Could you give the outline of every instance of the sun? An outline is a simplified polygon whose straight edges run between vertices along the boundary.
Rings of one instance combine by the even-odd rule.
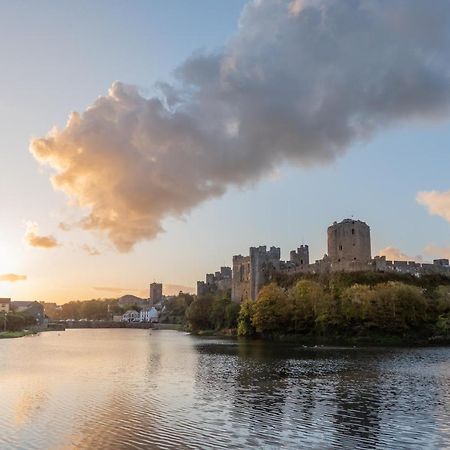
[[[20,269],[20,246],[6,240],[2,240],[0,243],[0,275],[12,273]]]

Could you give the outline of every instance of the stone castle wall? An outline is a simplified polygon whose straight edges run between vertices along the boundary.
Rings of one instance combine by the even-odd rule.
[[[387,272],[396,272],[406,274],[411,274],[417,276],[428,274],[441,274],[450,276],[450,268],[448,259],[438,259],[433,261],[433,263],[421,263],[413,261],[395,261],[386,260],[386,256],[376,256],[372,261],[372,269],[376,271]]]
[[[224,292],[230,290],[232,287],[232,271],[231,267],[225,267],[220,267],[220,271],[216,271],[214,274],[210,273],[205,275],[205,281],[197,281],[197,296],[203,296],[209,294],[213,294],[219,291],[223,291]]]
[[[251,289],[250,284],[251,275],[250,260],[250,256],[235,255],[237,256],[233,256],[232,281],[232,301],[239,303],[250,298],[250,293]]]
[[[280,261],[280,247],[271,247],[268,251],[266,246],[250,247],[249,256],[237,255],[233,257],[232,284],[232,301],[241,302],[248,299],[255,300],[262,286],[270,281],[275,272],[288,274],[305,273],[315,273],[320,274],[332,272],[373,271],[408,273],[418,276],[425,274],[442,274],[450,276],[449,259],[442,259],[434,260],[433,264],[428,264],[411,261],[387,261],[385,257],[376,257],[372,260],[371,251],[370,227],[363,221],[351,219],[346,219],[339,223],[335,222],[327,229],[328,245],[328,255],[314,263],[309,262],[309,245],[302,245],[295,250],[290,251],[290,261]]]

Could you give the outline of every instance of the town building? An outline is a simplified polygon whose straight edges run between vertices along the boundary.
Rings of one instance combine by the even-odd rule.
[[[11,310],[15,312],[23,313],[33,317],[38,325],[44,325],[46,321],[43,304],[42,304],[37,301],[11,301]]]
[[[130,309],[123,314],[122,319],[123,322],[139,322],[140,317],[140,313],[133,309]]]
[[[159,314],[156,308],[154,307],[148,307],[143,309],[142,309],[139,314],[139,321],[142,322],[154,323],[158,322],[159,318]]]
[[[0,315],[4,314],[9,312],[11,307],[11,299],[9,298],[0,298]]]
[[[163,298],[163,284],[154,282],[150,284],[149,294],[149,298],[152,305],[153,305],[157,304],[161,302]]]
[[[209,294],[213,294],[217,292],[226,292],[231,290],[232,280],[232,269],[229,267],[221,267],[219,272],[218,270],[213,274],[206,274],[205,281],[197,281],[197,296],[204,296]]]

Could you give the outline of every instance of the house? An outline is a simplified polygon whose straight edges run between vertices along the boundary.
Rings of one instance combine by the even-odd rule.
[[[128,310],[123,314],[122,319],[123,322],[139,322],[140,317],[140,313],[134,310]]]
[[[140,322],[148,322],[153,323],[158,322],[159,318],[159,314],[156,308],[154,307],[150,307],[152,308],[144,308],[144,309],[140,311],[140,316],[139,318]]]
[[[14,312],[24,313],[29,315],[35,319],[38,325],[44,325],[46,321],[43,304],[36,301],[12,301],[11,304],[11,310],[16,311]]]
[[[11,299],[9,298],[0,298],[0,314],[8,313],[10,311],[11,307]]]

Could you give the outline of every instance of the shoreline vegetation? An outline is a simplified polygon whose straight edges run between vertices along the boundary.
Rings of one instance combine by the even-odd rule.
[[[0,313],[0,339],[12,338],[16,338],[23,337],[29,335],[35,334],[40,331],[36,329],[36,322],[34,318],[29,315],[25,313],[15,312],[9,312],[7,316]]]
[[[398,346],[450,345],[450,278],[440,275],[428,275],[418,278],[410,275],[369,272],[350,273],[335,273],[323,275],[303,275],[277,277],[261,289],[256,301],[245,301],[239,305],[232,303],[229,294],[218,293],[214,296],[198,297],[186,310],[186,326],[189,331],[200,336],[233,336],[307,345]]]
[[[0,334],[0,339],[17,338],[37,334],[38,332],[39,331],[31,330],[20,330],[18,331],[1,331]]]
[[[168,329],[188,332],[205,337],[212,336],[228,338],[256,339],[309,346],[413,346],[450,345],[450,277],[436,274],[417,277],[408,274],[369,272],[283,275],[275,274],[270,283],[261,289],[255,301],[244,301],[240,304],[231,301],[231,291],[197,297],[183,293],[165,303],[156,329]],[[96,327],[106,326],[106,317],[112,312],[121,312],[116,299],[74,301],[62,305],[62,321],[69,317],[88,322],[80,324],[87,328],[97,321]],[[22,313],[8,314],[7,332],[0,332],[0,339],[26,336],[38,332],[30,326],[34,320]],[[0,331],[4,325],[0,316]]]

